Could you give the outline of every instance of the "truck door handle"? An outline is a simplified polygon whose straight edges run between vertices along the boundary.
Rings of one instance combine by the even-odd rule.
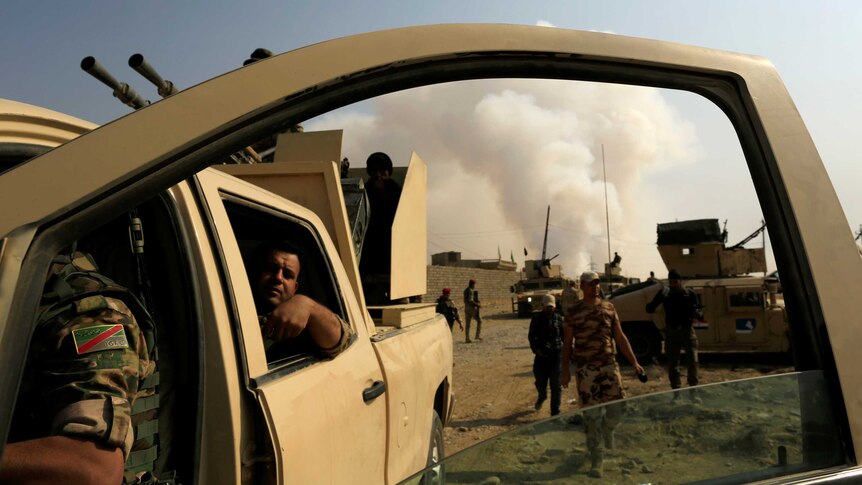
[[[372,385],[368,388],[363,391],[363,399],[366,403],[371,401],[375,399],[385,392],[386,388],[386,385],[384,381],[374,381]]]

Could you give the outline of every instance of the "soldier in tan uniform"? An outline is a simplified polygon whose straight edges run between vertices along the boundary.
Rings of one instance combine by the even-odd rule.
[[[633,366],[639,376],[645,372],[639,364],[621,327],[619,318],[613,305],[599,296],[599,275],[594,272],[585,272],[580,277],[580,285],[584,298],[570,308],[565,318],[563,348],[561,383],[566,388],[571,380],[568,362],[574,360],[579,403],[581,407],[589,407],[608,402],[623,399],[625,395],[621,383],[620,369],[615,357],[615,343]],[[625,408],[621,405],[612,405],[584,410],[584,421],[591,460],[590,477],[601,478],[603,469],[603,455],[602,440],[605,448],[613,449],[613,432],[619,421]]]

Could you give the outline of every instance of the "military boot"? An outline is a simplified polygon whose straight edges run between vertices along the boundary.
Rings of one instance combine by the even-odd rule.
[[[588,474],[589,477],[596,478],[602,478],[603,474],[603,453],[600,449],[598,450],[591,450],[591,468]]]

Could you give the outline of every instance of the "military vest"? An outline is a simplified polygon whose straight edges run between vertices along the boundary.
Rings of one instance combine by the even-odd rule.
[[[53,268],[62,267],[53,271],[41,300],[41,311],[36,325],[42,325],[75,307],[75,302],[91,296],[103,296],[117,299],[125,303],[135,318],[146,343],[151,361],[158,362],[156,327],[151,315],[131,291],[98,272],[95,262],[89,255],[78,252],[73,255],[58,255],[52,262]],[[124,483],[131,484],[171,483],[157,480],[154,475],[154,463],[158,457],[159,445],[158,435],[159,397],[158,393],[159,375],[157,370],[140,383],[139,390],[154,390],[148,396],[136,399],[132,407],[131,420],[135,440],[125,464]]]

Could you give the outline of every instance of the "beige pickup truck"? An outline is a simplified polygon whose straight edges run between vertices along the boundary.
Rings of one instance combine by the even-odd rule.
[[[176,471],[182,483],[392,483],[443,458],[442,429],[452,410],[452,339],[444,318],[429,303],[366,306],[358,272],[355,235],[350,229],[336,164],[309,154],[331,150],[334,132],[285,135],[276,151],[276,162],[251,165],[220,165],[202,170],[166,189],[134,189],[130,195],[143,229],[144,267],[151,290],[149,309],[158,328],[159,444],[152,456],[156,474]],[[30,242],[36,231],[73,236],[79,249],[93,255],[102,273],[133,289],[139,267],[130,248],[129,214],[123,212],[87,215],[105,197],[96,180],[112,171],[98,168],[108,145],[131,143],[150,128],[138,127],[123,141],[116,132],[91,145],[95,152],[82,156],[66,151],[78,135],[95,130],[81,140],[107,133],[88,122],[22,103],[0,100],[0,142],[7,167],[24,164],[2,174],[4,239],[0,240],[4,308],[15,307],[15,278],[13,269],[39,252]],[[357,336],[346,350],[331,360],[312,355],[266,354],[247,272],[255,246],[272,239],[286,240],[300,250],[299,292],[328,307],[350,325]],[[425,293],[424,236],[411,248],[398,233],[404,218],[414,232],[424,221],[425,165],[415,156],[408,167],[392,233],[398,246],[391,256],[420,261],[419,265],[400,264],[391,274],[392,300]],[[2,319],[3,342],[29,341],[27,315]],[[3,410],[15,405],[16,373],[4,371]],[[12,203],[11,185],[33,189],[26,204]],[[3,352],[4,359],[25,356],[25,344]],[[22,162],[66,141],[48,157]],[[285,161],[300,148],[308,161]],[[84,201],[80,211],[65,212],[75,200]],[[4,224],[29,221],[16,230]],[[427,474],[432,484],[438,478],[433,468]],[[36,281],[25,293],[39,294]],[[4,361],[4,369],[16,369],[12,361]],[[53,182],[63,182],[57,190],[46,187]],[[45,251],[57,252],[52,243]]]
[[[180,356],[173,443],[175,467],[192,483],[394,483],[429,461],[435,418],[447,415],[451,342],[440,319],[381,332],[367,314],[351,276],[356,266],[337,247],[320,213],[210,167],[234,153],[331,110],[380,95],[431,84],[480,79],[533,78],[645,86],[692,93],[709,102],[729,122],[768,229],[784,296],[795,370],[773,375],[701,386],[702,404],[671,405],[672,396],[661,393],[606,405],[629,404],[604,479],[620,483],[858,483],[862,474],[862,359],[858,318],[862,312],[862,261],[842,209],[813,142],[775,68],[763,58],[609,34],[540,27],[496,25],[438,25],[377,32],[320,43],[257,62],[188,89],[85,134],[0,176],[0,369],[0,432],[7,437],[36,309],[50,258],[75,240],[105,244],[104,257],[110,260],[112,246],[125,245],[127,228],[117,223],[135,206],[147,220],[148,260],[161,263],[151,276],[166,285],[157,289],[155,315],[170,316],[177,346],[168,353]],[[242,260],[245,239],[256,230],[289,227],[319,246],[317,273],[321,278],[317,295],[352,324],[360,336],[350,349],[331,362],[267,363]],[[434,468],[459,483],[592,483],[583,466],[583,431],[562,415],[461,452]],[[385,393],[364,404],[364,397],[380,391],[379,381],[386,382]]]

